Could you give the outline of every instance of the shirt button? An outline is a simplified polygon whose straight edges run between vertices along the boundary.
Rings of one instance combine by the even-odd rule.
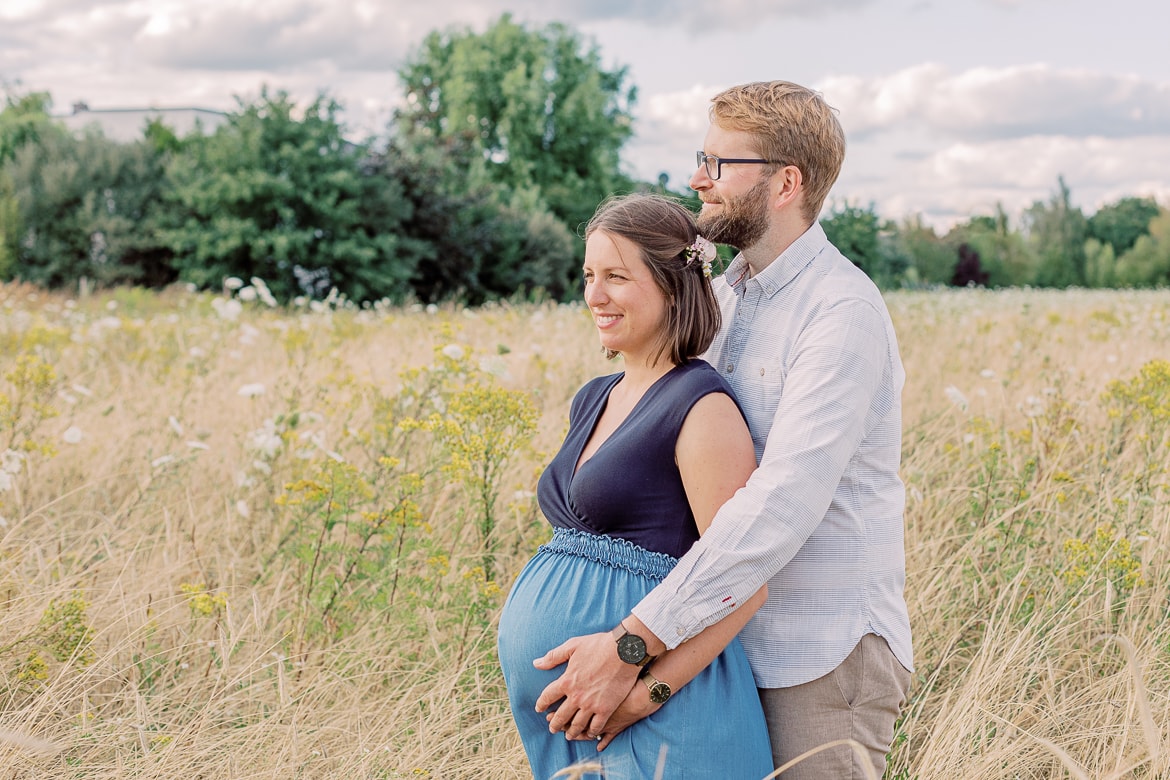
[[[761,368],[759,372],[761,377],[765,376],[765,369],[763,368]]]
[[[726,365],[726,373],[732,373],[734,369],[734,363],[730,363]]]
[[[676,628],[676,634],[681,637],[681,636],[685,636],[686,631],[682,626]]]

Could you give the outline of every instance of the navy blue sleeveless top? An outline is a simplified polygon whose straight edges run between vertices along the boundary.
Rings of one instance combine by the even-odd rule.
[[[623,538],[649,550],[680,558],[700,537],[675,458],[676,442],[684,421],[694,404],[703,396],[718,392],[735,398],[728,384],[708,363],[697,359],[673,368],[650,387],[622,423],[574,475],[577,462],[608,402],[610,392],[625,374],[602,375],[584,385],[571,404],[569,431],[560,449],[538,480],[537,497],[542,510],[551,525]]]

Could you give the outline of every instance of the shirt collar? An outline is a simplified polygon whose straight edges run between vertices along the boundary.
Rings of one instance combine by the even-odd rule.
[[[793,280],[824,248],[829,243],[820,221],[816,221],[756,277],[749,277],[749,267],[742,254],[737,254],[724,273],[725,281],[738,293],[742,293],[747,284],[753,282],[759,285],[765,297],[770,297],[778,292]]]

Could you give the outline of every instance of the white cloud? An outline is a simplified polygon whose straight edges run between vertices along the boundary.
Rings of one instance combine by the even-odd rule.
[[[818,85],[829,101],[842,111],[842,122],[854,139],[881,132],[897,132],[905,123],[922,123],[946,137],[976,139],[1008,138],[1034,134],[1051,135],[1126,137],[1170,132],[1170,82],[1158,82],[1129,75],[1116,75],[1080,69],[1059,69],[1042,63],[996,68],[975,68],[954,74],[938,63],[924,63],[881,77],[839,76],[827,78]]]
[[[1152,196],[1167,204],[1170,190],[1167,179],[1148,176],[1149,160],[1170,160],[1170,138],[1153,136],[1133,139],[1114,139],[1099,137],[1032,136],[1027,138],[952,144],[939,149],[917,161],[899,165],[894,175],[872,181],[851,181],[847,174],[833,191],[836,198],[875,203],[885,216],[896,219],[920,212],[929,222],[943,228],[974,214],[991,214],[998,204],[1013,218],[1037,200],[1046,202],[1057,189],[1059,177],[1065,180],[1074,203],[1090,214],[1103,205],[1128,196]]]

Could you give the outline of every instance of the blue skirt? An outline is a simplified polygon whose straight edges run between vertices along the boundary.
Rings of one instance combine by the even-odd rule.
[[[625,730],[600,754],[592,741],[568,741],[563,734],[550,735],[544,713],[534,712],[535,702],[543,689],[563,672],[563,666],[547,672],[532,667],[532,661],[571,637],[611,630],[675,566],[676,559],[613,537],[558,528],[521,572],[506,601],[500,620],[498,649],[513,714],[536,780],[546,780],[565,767],[578,762],[600,762],[609,780],[700,779],[761,780],[774,770],[764,717],[751,671],[738,639],[734,640],[719,657],[652,715]],[[660,756],[665,770],[657,775]]]

